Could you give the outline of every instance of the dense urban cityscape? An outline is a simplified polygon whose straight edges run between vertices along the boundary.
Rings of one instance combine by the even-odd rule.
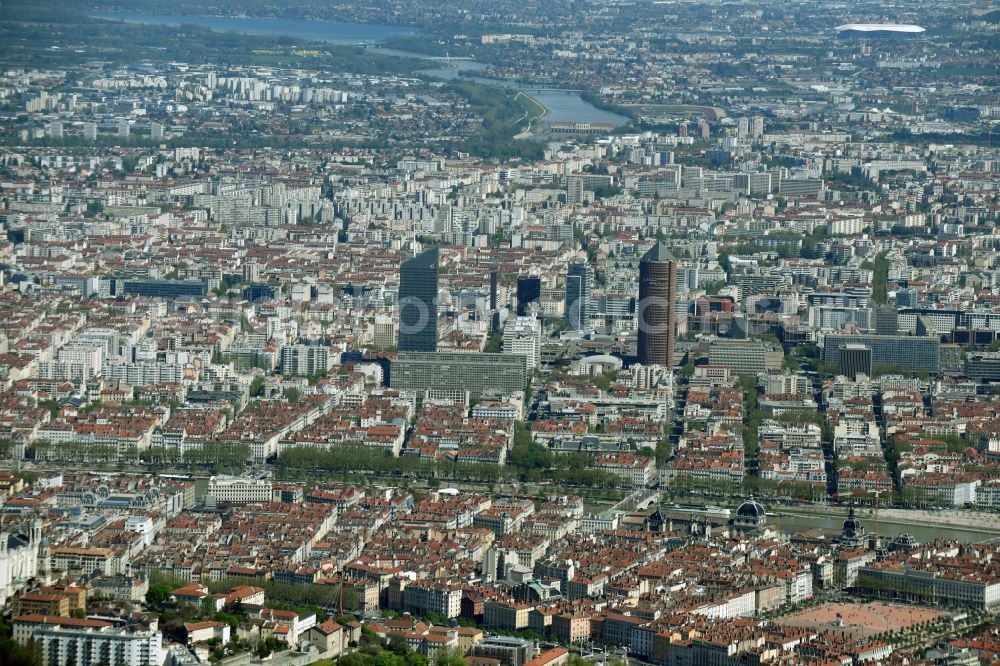
[[[1000,664],[1000,216],[1000,8],[994,2],[691,0],[265,2],[261,0],[15,0],[0,4],[0,665],[21,666],[308,666],[663,666]]]

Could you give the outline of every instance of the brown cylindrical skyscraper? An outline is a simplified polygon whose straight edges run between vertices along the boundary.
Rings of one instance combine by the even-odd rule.
[[[638,345],[637,349],[639,362],[644,365],[657,364],[669,367],[674,366],[676,325],[677,265],[674,257],[662,242],[657,242],[641,259],[639,269],[639,299],[637,307],[638,327]]]

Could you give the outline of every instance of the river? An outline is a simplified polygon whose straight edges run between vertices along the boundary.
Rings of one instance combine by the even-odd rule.
[[[395,36],[416,34],[417,29],[399,26],[357,24],[291,19],[249,18],[155,14],[136,12],[103,12],[90,12],[92,17],[108,20],[139,24],[179,26],[185,24],[196,25],[220,32],[233,32],[249,34],[288,36],[334,44],[373,45]],[[466,74],[487,69],[486,64],[465,60],[450,60],[442,66],[442,59],[432,59],[425,55],[392,49],[379,48],[378,53],[433,61],[436,65],[423,72],[429,76],[450,80],[468,80],[487,85],[513,88],[524,92],[546,108],[545,121],[551,121],[612,123],[620,126],[629,121],[627,117],[598,108],[582,99],[578,91],[560,90],[522,85],[502,80]]]
[[[1000,543],[1000,521],[989,515],[968,513],[960,510],[959,518],[947,520],[950,514],[942,513],[929,513],[917,510],[884,510],[877,523],[870,509],[860,509],[857,517],[866,529],[890,538],[906,533],[913,535],[919,542],[924,543],[939,539],[951,539],[969,543]],[[765,500],[769,523],[785,533],[791,533],[818,530],[831,535],[840,535],[846,516],[846,509],[839,507],[769,505]],[[584,509],[586,514],[601,513],[610,509],[612,502],[586,501]],[[715,504],[730,509],[734,514],[738,503],[716,499]],[[678,501],[699,505],[704,504],[705,500],[696,496]],[[964,521],[962,517],[978,517],[978,521]]]
[[[487,85],[512,88],[523,92],[539,102],[548,111],[544,117],[546,121],[589,122],[611,123],[619,126],[625,124],[629,119],[624,116],[599,108],[582,99],[579,92],[526,85],[498,79],[479,76],[471,73],[487,69],[488,65],[479,62],[463,60],[451,60],[448,67],[441,67],[425,70],[425,74],[443,79],[472,81]],[[420,57],[416,54],[405,53],[412,57]],[[405,52],[394,51],[401,54]]]
[[[944,538],[970,543],[977,543],[997,539],[1000,535],[1000,529],[990,529],[936,525],[921,525],[891,520],[879,520],[877,532],[890,538],[902,533],[909,533],[922,543]],[[783,532],[805,531],[814,529],[837,533],[841,532],[845,516],[829,515],[810,515],[798,514],[790,515],[786,514],[771,519],[772,523],[777,524]],[[863,525],[870,531],[875,531],[876,526],[873,517],[868,514],[859,517]]]
[[[859,509],[858,518],[866,529],[891,538],[903,533],[910,533],[922,544],[938,539],[948,539],[968,543],[1000,543],[1000,521],[990,514],[972,513],[956,509],[949,512],[935,512],[930,516],[926,511],[885,509],[877,523],[870,509]],[[843,507],[821,506],[769,506],[765,500],[769,523],[787,534],[817,529],[834,536],[841,533],[846,511]],[[607,501],[585,500],[584,507],[585,514],[596,514],[609,510],[613,502]],[[466,492],[485,493],[488,483],[460,483],[450,484]],[[203,497],[207,489],[208,477],[202,473],[194,476],[196,498]],[[520,493],[539,496],[550,494],[552,490],[542,486],[519,486]],[[738,502],[720,500],[713,503],[735,512]],[[392,486],[393,480],[369,476],[370,480]],[[704,505],[704,499],[689,498],[681,501],[696,505]],[[428,488],[424,482],[417,481],[414,488]],[[166,470],[184,476],[193,477],[180,470]],[[932,519],[939,524],[913,524]],[[501,484],[498,492],[503,493],[511,489]],[[89,470],[93,473],[108,473],[100,470]],[[128,470],[142,473],[142,468]],[[43,464],[42,469],[50,469]]]

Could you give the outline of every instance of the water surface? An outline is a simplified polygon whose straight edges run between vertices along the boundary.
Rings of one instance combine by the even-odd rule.
[[[285,36],[336,44],[373,45],[395,36],[417,34],[417,29],[401,26],[358,24],[296,19],[250,18],[218,16],[202,16],[100,11],[90,13],[95,18],[139,24],[179,26],[184,25],[196,25],[216,31],[258,35]],[[475,75],[488,67],[484,63],[466,60],[446,60],[394,49],[378,49],[380,54],[423,59],[433,63],[424,73],[437,78],[452,80],[468,80],[487,85],[512,88],[525,92],[547,109],[545,121],[600,122],[622,125],[628,121],[627,117],[598,108],[582,99],[578,91],[543,88]]]

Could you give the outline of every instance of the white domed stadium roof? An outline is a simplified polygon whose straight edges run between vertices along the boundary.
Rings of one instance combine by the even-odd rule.
[[[888,32],[911,33],[915,34],[925,32],[924,28],[916,25],[908,24],[887,24],[846,24],[835,27],[835,30],[839,32],[847,31],[864,32]]]

